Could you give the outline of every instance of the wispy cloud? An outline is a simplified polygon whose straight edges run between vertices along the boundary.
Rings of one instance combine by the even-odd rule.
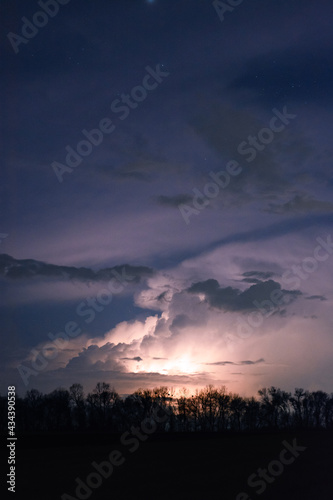
[[[37,277],[50,278],[56,278],[62,280],[75,280],[85,282],[101,282],[108,281],[118,275],[129,276],[134,283],[140,282],[141,278],[146,278],[154,274],[154,269],[143,266],[134,266],[126,264],[102,269],[95,271],[91,269],[83,267],[63,266],[42,262],[31,259],[25,259],[19,260],[5,254],[0,254],[0,275],[8,279],[15,280],[32,279]]]

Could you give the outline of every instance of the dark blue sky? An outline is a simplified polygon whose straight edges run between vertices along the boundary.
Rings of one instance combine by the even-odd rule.
[[[68,1],[50,18],[35,1],[1,1],[1,141],[2,165],[0,239],[0,276],[3,348],[1,359],[4,387],[14,383],[21,393],[34,386],[44,391],[82,381],[89,389],[99,380],[111,381],[121,393],[146,385],[201,386],[208,383],[225,384],[237,392],[252,394],[263,385],[301,386],[331,390],[332,324],[332,257],[329,237],[333,220],[331,127],[333,76],[332,2],[246,0],[220,20],[212,2],[180,0]],[[68,322],[74,322],[81,331],[61,348],[50,345],[50,334],[64,333]],[[266,314],[257,305],[270,300],[272,291],[285,297]],[[265,361],[242,366],[241,375],[219,362]],[[44,368],[37,370],[38,359],[46,361]]]

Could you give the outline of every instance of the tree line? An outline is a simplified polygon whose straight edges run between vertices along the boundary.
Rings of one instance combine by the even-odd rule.
[[[35,389],[28,390],[23,398],[16,397],[16,432],[103,431],[118,433],[123,432],[133,425],[140,425],[143,420],[151,418],[156,407],[166,411],[168,418],[158,425],[158,432],[208,432],[249,431],[293,429],[333,429],[333,395],[320,390],[312,391],[296,388],[292,394],[273,386],[259,390],[257,397],[244,397],[227,391],[225,386],[218,388],[210,385],[190,396],[185,388],[176,397],[171,389],[165,386],[148,389],[139,389],[132,394],[122,398],[110,384],[100,381],[92,391],[85,396],[83,386],[78,383],[71,385],[70,389],[59,388],[48,394],[44,394]],[[3,431],[7,428],[7,398],[0,395],[0,424]]]

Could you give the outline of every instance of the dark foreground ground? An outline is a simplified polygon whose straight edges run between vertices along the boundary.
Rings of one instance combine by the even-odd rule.
[[[8,498],[42,500],[61,499],[64,493],[68,494],[67,500],[75,498],[98,500],[151,500],[155,499],[196,500],[217,499],[250,500],[333,500],[333,432],[299,432],[295,431],[253,435],[175,435],[151,436],[133,452],[129,451],[130,445],[120,446],[119,436],[104,435],[19,437],[17,444],[17,493],[9,494]],[[90,493],[81,492],[81,497],[75,494],[76,478],[80,478],[85,482],[88,475],[95,470],[90,463],[107,460],[111,450],[120,450],[125,458],[124,464],[114,468],[110,477]],[[295,438],[298,446],[305,447],[290,465],[285,465],[282,473],[279,464],[273,463],[272,467],[277,473],[274,479],[269,473],[270,484],[253,476],[254,484],[251,488],[247,483],[249,476],[257,473],[258,468],[266,469],[272,461],[279,460],[279,455],[285,447],[283,440],[292,445]],[[293,455],[288,451],[284,456],[288,461]],[[265,492],[258,494],[265,487]],[[2,467],[2,482],[4,476]]]

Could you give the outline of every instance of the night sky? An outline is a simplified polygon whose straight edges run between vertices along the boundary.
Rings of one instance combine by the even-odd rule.
[[[14,384],[20,396],[33,387],[45,392],[79,382],[89,391],[100,381],[110,382],[123,395],[142,387],[164,385],[192,390],[211,384],[226,387],[243,395],[254,395],[259,388],[274,385],[290,391],[297,387],[332,392],[333,210],[332,188],[333,6],[331,0],[245,0],[227,10],[206,0],[132,0],[66,1],[48,16],[36,1],[1,1],[1,219],[0,223],[1,351],[1,393]]]

